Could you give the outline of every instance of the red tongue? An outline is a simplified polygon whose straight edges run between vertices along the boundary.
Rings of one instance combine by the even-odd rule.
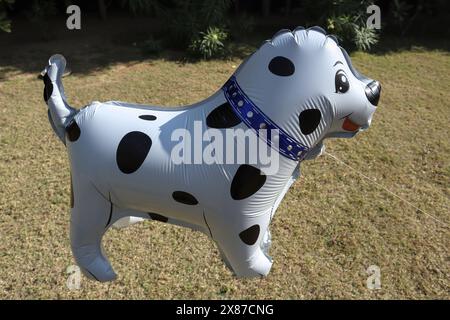
[[[355,131],[359,129],[360,127],[360,126],[351,121],[349,118],[345,118],[344,122],[343,123],[342,128],[347,131]]]

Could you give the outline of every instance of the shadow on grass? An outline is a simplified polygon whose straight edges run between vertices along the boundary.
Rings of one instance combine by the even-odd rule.
[[[151,37],[158,38],[159,26],[154,26],[152,21],[147,19],[137,19],[133,21],[119,17],[109,19],[105,22],[94,19],[86,19],[82,25],[82,30],[70,31],[65,28],[65,21],[59,20],[51,21],[43,27],[24,20],[15,22],[12,34],[0,33],[0,80],[5,80],[10,74],[25,73],[35,73],[37,77],[47,63],[49,57],[58,52],[66,57],[70,69],[76,74],[87,74],[109,68],[117,64],[125,63],[131,64],[158,59],[173,61],[182,64],[199,62],[199,59],[188,56],[185,52],[172,50],[164,50],[158,55],[144,54],[138,44]],[[238,58],[242,59],[251,53],[260,42],[251,38],[242,43],[232,43],[230,52],[224,59]]]
[[[0,81],[15,73],[34,73],[38,75],[47,63],[48,58],[53,54],[60,53],[67,58],[69,66],[75,74],[87,74],[108,68],[120,63],[127,63],[131,64],[158,59],[174,61],[181,64],[198,62],[200,60],[187,56],[184,52],[165,50],[160,55],[152,56],[143,54],[137,44],[151,37],[159,38],[161,23],[144,18],[113,17],[105,21],[101,21],[96,18],[88,17],[82,20],[82,30],[71,31],[66,28],[64,17],[49,22],[44,25],[37,25],[25,20],[14,21],[12,34],[0,33]],[[373,49],[372,53],[379,54],[409,50],[419,47],[429,50],[440,50],[449,51],[449,44],[447,40],[426,38],[422,39],[408,38],[382,37],[380,44]],[[256,33],[251,35],[244,35],[240,41],[232,44],[229,55],[225,59],[234,58],[243,59],[260,46],[263,40],[271,37],[280,28],[263,24]]]

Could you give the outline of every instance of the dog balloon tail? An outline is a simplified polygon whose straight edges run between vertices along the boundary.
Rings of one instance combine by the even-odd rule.
[[[67,102],[61,78],[64,72],[66,65],[66,60],[61,54],[56,54],[51,56],[45,69],[43,80],[45,85],[44,92],[44,99],[47,104],[49,109],[48,112],[49,120],[53,129],[59,138],[64,142],[65,128],[76,113],[76,109],[72,108]]]

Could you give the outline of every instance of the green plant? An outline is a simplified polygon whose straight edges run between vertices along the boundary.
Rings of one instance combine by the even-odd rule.
[[[334,34],[338,37],[340,41],[345,42],[351,41],[353,37],[353,33],[357,25],[353,21],[352,16],[343,14],[344,15],[332,16],[327,19],[327,30]]]
[[[163,17],[166,22],[164,26],[166,38],[168,45],[175,48],[185,49],[192,45],[194,40],[199,37],[199,33],[206,30],[211,26],[220,26],[225,24],[226,15],[232,0],[173,0],[171,5],[163,7],[161,10]]]
[[[7,14],[7,9],[12,8],[10,7],[14,4],[15,0],[0,0],[0,30],[1,30],[5,32],[11,32],[11,22]]]
[[[194,55],[201,56],[205,59],[209,59],[214,57],[218,57],[224,54],[225,50],[224,42],[228,36],[227,32],[223,29],[216,27],[208,27],[207,32],[200,32],[198,38],[194,39],[189,47],[189,51]]]
[[[8,18],[5,12],[0,12],[0,30],[1,30],[5,32],[11,32],[11,22]]]
[[[376,33],[374,29],[370,28],[368,28],[365,26],[356,26],[354,30],[354,40],[353,40],[355,45],[358,50],[366,51],[370,50],[371,47],[377,43],[379,38],[377,33]]]
[[[328,32],[333,34],[339,39],[343,46],[350,48],[355,47],[360,50],[368,50],[378,42],[378,36],[375,30],[367,28],[366,24],[368,16],[366,11],[368,6],[373,5],[373,0],[304,0],[301,6],[303,13],[309,20],[310,24],[326,25]]]
[[[335,2],[340,5],[329,8],[331,13],[326,22],[327,28],[329,32],[335,34],[345,47],[355,47],[359,50],[367,51],[378,42],[378,33],[373,29],[367,27],[366,22],[367,17],[366,8],[373,3],[369,0],[356,1],[354,0],[342,0]]]

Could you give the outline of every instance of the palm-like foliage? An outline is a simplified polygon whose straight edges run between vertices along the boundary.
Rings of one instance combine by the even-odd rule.
[[[189,47],[189,50],[195,55],[201,55],[204,59],[208,59],[222,55],[225,51],[225,47],[224,42],[227,38],[227,33],[223,29],[216,27],[208,27],[207,32],[200,32],[198,39],[195,39]]]
[[[165,27],[170,46],[177,47],[183,49],[187,48],[191,44],[200,37],[200,32],[207,32],[208,27],[217,27],[225,24],[227,10],[231,4],[231,0],[174,0],[172,5],[162,9],[166,23]]]
[[[370,48],[378,42],[378,35],[375,30],[376,29],[368,28],[365,26],[356,26],[354,29],[354,43],[358,50],[366,51],[370,50]]]
[[[326,22],[327,28],[329,32],[335,34],[345,47],[355,47],[359,50],[367,51],[378,42],[378,35],[376,30],[367,27],[366,24],[367,15],[366,10],[373,2],[372,0],[364,0],[360,1],[348,0],[338,0],[329,9],[330,15]]]

